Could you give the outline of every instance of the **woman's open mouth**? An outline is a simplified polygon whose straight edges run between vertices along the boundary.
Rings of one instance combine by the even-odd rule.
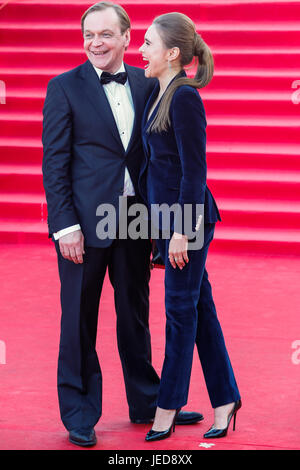
[[[147,70],[149,68],[150,64],[149,59],[148,59],[144,57],[143,56],[143,61],[149,62],[143,67]]]

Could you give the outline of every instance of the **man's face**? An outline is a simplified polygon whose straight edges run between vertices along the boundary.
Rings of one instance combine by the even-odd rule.
[[[125,31],[122,35],[121,31],[119,17],[113,8],[108,8],[102,11],[98,11],[88,14],[84,22],[84,49],[90,62],[96,67],[104,71],[111,73],[115,73],[120,67],[123,60],[124,53],[128,46],[130,41],[130,30]]]

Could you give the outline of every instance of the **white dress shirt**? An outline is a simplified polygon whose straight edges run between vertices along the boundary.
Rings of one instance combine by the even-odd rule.
[[[113,81],[103,86],[106,96],[108,100],[117,126],[123,146],[126,152],[131,136],[135,117],[133,101],[129,84],[128,81],[123,85]],[[125,167],[124,184],[123,196],[134,196],[135,194],[134,189],[127,167]],[[80,229],[80,225],[77,224],[61,230],[53,234],[55,240],[67,234]],[[102,70],[95,67],[94,68],[100,80]],[[116,73],[125,72],[124,62]]]

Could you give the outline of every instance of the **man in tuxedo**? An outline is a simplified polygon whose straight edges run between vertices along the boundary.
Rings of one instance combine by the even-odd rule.
[[[151,245],[149,240],[118,237],[103,239],[98,238],[96,227],[101,219],[97,214],[97,208],[102,204],[111,204],[119,214],[119,196],[126,198],[128,207],[141,200],[137,191],[139,171],[143,160],[140,126],[143,109],[155,83],[145,78],[143,70],[124,64],[123,58],[130,41],[130,21],[123,7],[107,2],[100,2],[89,8],[84,14],[81,21],[84,40],[84,47],[88,60],[77,68],[56,77],[49,82],[44,108],[43,135],[43,178],[48,207],[49,234],[55,241],[61,285],[61,305],[62,311],[60,344],[58,364],[58,393],[61,417],[72,443],[83,446],[96,444],[95,426],[102,414],[102,375],[95,347],[100,297],[104,278],[107,270],[114,290],[117,319],[117,340],[124,378],[130,418],[133,423],[149,423],[154,417],[159,384],[159,378],[151,363],[151,348],[149,328],[149,290]],[[178,418],[179,424],[188,424],[203,419],[201,414],[181,412]]]

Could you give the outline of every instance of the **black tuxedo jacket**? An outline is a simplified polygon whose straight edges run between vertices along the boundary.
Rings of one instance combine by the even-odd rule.
[[[135,119],[131,139],[126,152],[122,144],[112,111],[98,76],[91,63],[88,61],[78,67],[54,78],[49,82],[43,112],[43,179],[47,202],[49,235],[69,226],[80,224],[84,235],[86,246],[103,247],[108,246],[112,243],[111,239],[101,240],[97,237],[96,226],[101,218],[95,214],[100,204],[113,204],[118,215],[119,196],[123,194],[125,167],[127,166],[138,199],[138,179],[141,165],[143,161],[143,150],[141,138],[141,121],[145,105],[155,85],[156,80],[146,79],[143,70],[125,64],[135,109]]]

